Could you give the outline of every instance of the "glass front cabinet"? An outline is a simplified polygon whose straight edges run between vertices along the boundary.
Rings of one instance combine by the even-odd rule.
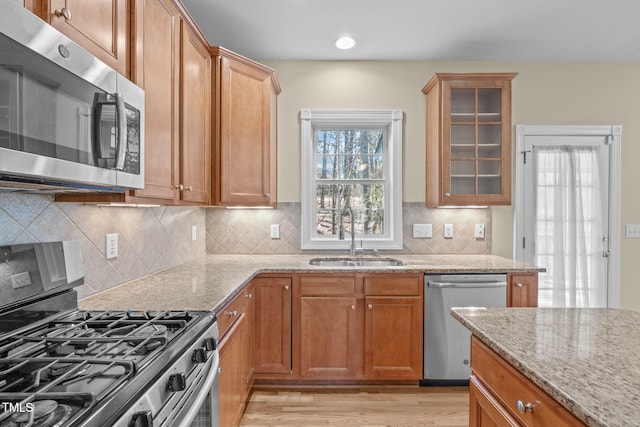
[[[498,205],[511,205],[511,81],[518,73],[486,73],[468,74],[436,73],[422,90],[426,96],[426,207],[451,206]]]

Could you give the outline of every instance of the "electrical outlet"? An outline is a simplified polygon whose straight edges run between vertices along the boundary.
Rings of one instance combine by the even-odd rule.
[[[271,239],[279,239],[280,237],[280,225],[278,224],[271,224],[270,229],[270,235]]]
[[[30,276],[30,274],[28,271],[24,272],[23,272],[15,274],[11,276],[11,281],[13,289],[17,289],[23,287],[31,285],[32,283]]]
[[[192,225],[191,230],[191,239],[192,241],[196,241],[197,239],[197,227],[196,225]]]
[[[485,237],[485,228],[484,224],[475,224],[475,238],[480,239],[484,239]]]
[[[416,238],[431,238],[432,236],[432,224],[413,224],[413,237]]]
[[[444,224],[444,237],[447,238],[453,238],[453,224]]]
[[[105,255],[106,259],[115,259],[118,255],[118,233],[112,234],[106,234],[106,250]]]
[[[626,224],[625,227],[625,237],[628,238],[640,238],[640,224]]]

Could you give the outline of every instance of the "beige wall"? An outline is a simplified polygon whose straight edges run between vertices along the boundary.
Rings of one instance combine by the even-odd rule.
[[[279,200],[289,202],[300,201],[299,109],[304,108],[397,108],[405,111],[403,189],[405,202],[424,202],[424,159],[425,109],[422,88],[434,72],[519,72],[513,83],[513,124],[622,124],[622,223],[640,223],[640,197],[634,187],[640,180],[640,168],[634,164],[640,156],[640,82],[640,63],[583,63],[577,62],[555,63],[515,62],[415,62],[267,61],[277,72],[283,91],[279,98],[279,159],[278,164]],[[621,307],[640,310],[640,287],[636,284],[640,273],[640,239],[623,239],[621,245]],[[513,211],[511,207],[492,208],[492,252],[510,258],[513,253]]]

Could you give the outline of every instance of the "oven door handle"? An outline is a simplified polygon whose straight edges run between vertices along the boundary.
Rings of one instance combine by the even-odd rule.
[[[211,390],[218,374],[219,358],[218,350],[215,353],[208,363],[209,367],[206,374],[206,379],[194,400],[190,404],[190,408],[183,418],[180,422],[179,427],[183,427],[190,426],[198,413],[205,399]]]
[[[126,108],[124,98],[121,94],[115,92],[114,96],[116,101],[116,105],[118,130],[118,139],[116,151],[116,163],[114,169],[123,171],[125,162],[127,150],[128,136]]]

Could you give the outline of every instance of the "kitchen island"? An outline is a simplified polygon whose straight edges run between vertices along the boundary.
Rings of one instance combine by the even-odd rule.
[[[578,421],[589,426],[631,426],[640,424],[640,407],[636,404],[640,398],[640,359],[637,354],[640,347],[640,312],[615,309],[505,308],[454,308],[451,314],[471,331],[478,351],[478,358],[472,353],[472,374],[480,377],[480,386],[495,392],[508,387],[493,381],[482,380],[482,374],[475,371],[488,359],[484,354],[493,354],[496,360],[506,362],[504,373],[514,368],[520,376],[550,397]],[[521,412],[516,409],[518,399],[529,402],[519,395],[496,396],[499,404],[507,408],[506,418],[513,417],[522,423]],[[545,404],[534,400],[532,410],[524,408],[524,416],[534,418],[544,410]],[[553,410],[552,405],[547,404],[547,410]],[[499,378],[491,373],[487,377]]]
[[[313,254],[297,255],[217,255],[210,254],[182,264],[126,283],[80,300],[80,308],[86,310],[102,309],[137,310],[210,310],[217,312],[226,304],[247,284],[258,274],[285,274],[362,272],[373,273],[432,273],[436,274],[457,273],[534,273],[542,270],[501,256],[480,254],[460,255],[424,255],[394,254],[390,256],[403,261],[403,266],[375,266],[323,267],[310,265],[309,260],[328,256]],[[387,258],[386,254],[377,258]],[[376,258],[371,256],[362,258]]]

